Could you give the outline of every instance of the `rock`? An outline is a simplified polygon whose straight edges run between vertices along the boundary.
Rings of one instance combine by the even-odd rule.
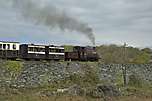
[[[120,96],[120,92],[115,86],[109,85],[101,85],[97,86],[97,88],[98,92],[102,92],[100,93],[104,94],[104,96]]]
[[[79,86],[78,85],[74,85],[68,88],[68,94],[76,96],[82,96],[84,94],[84,90]]]
[[[90,96],[94,98],[100,98],[104,97],[104,93],[97,88],[91,88],[93,89],[88,89],[88,91],[86,92],[88,96]]]
[[[93,88],[87,89],[87,95],[92,97],[95,98],[99,98],[112,97],[120,96],[120,94],[121,94],[119,90],[116,90],[118,89],[114,86],[110,85],[98,85],[97,87]]]
[[[37,93],[36,94],[36,95],[41,96],[49,96],[47,97],[52,96],[56,95],[56,93],[48,90],[43,90],[45,91],[41,91]]]
[[[133,64],[128,64],[124,65],[120,64],[108,64],[92,63],[90,64],[86,62],[87,63],[75,62],[51,62],[31,61],[23,61],[23,67],[20,72],[15,78],[10,74],[13,74],[9,71],[7,69],[4,64],[5,64],[6,61],[1,60],[0,63],[0,87],[9,87],[14,84],[14,88],[27,88],[38,87],[40,86],[47,85],[62,81],[68,80],[70,76],[74,74],[79,75],[82,77],[85,75],[85,67],[88,66],[92,68],[98,68],[97,75],[99,75],[100,80],[104,82],[104,84],[109,84],[113,85],[117,84],[118,76],[119,74],[119,81],[121,77],[123,72],[122,71],[122,67],[125,66],[126,68],[126,77],[129,78],[130,75],[135,74],[133,73],[139,74],[140,78],[144,80],[145,82],[152,83],[152,64],[139,64],[141,65]],[[81,92],[81,88],[77,84],[76,87],[71,87],[71,90],[70,90],[74,95],[75,93],[73,92],[79,92],[79,88]],[[107,90],[110,92],[112,88],[106,86],[106,87],[103,88],[103,91],[105,91],[105,95]],[[128,80],[129,82],[129,79],[127,79]]]

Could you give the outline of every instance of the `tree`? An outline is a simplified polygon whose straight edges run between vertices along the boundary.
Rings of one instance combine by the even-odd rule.
[[[140,50],[139,48],[129,47],[130,46],[126,47],[125,46],[125,50],[124,50],[124,46],[110,45],[103,45],[98,47],[97,46],[97,51],[100,57],[102,57],[101,61],[105,63],[137,63],[141,64],[144,63],[148,63],[150,60],[150,52],[152,53],[150,49],[148,48],[147,48]]]
[[[150,55],[145,52],[143,52],[137,56],[133,61],[133,63],[141,64],[148,63],[149,63],[150,59]]]

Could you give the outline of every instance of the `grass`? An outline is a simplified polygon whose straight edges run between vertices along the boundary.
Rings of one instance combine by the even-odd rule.
[[[20,72],[23,67],[23,66],[22,62],[18,61],[6,61],[4,64],[4,65],[9,72],[11,73],[11,77],[13,78],[17,77],[17,76]]]
[[[24,92],[23,90],[21,91],[13,91],[9,89],[10,90],[6,90],[2,92],[0,90],[0,101],[97,101],[99,100],[88,97],[80,96],[75,96],[61,95],[59,96],[60,95],[56,96],[49,96],[42,94],[39,93],[40,91],[33,89],[35,90],[27,90],[27,88]]]
[[[102,98],[93,98],[89,96],[79,95],[81,96],[72,96],[64,94],[53,96],[45,94],[46,93],[42,91],[46,91],[42,88],[43,89],[38,88],[24,89],[20,89],[16,90],[18,89],[5,88],[1,88],[0,93],[0,101],[148,101],[152,101],[152,90],[144,89],[139,89],[131,87],[127,87],[129,88],[126,88],[129,93],[130,91],[130,95],[126,95],[118,97],[105,97],[105,100]]]
[[[37,95],[32,94],[32,95],[27,94],[24,94],[20,95],[0,95],[0,101],[152,101],[152,97],[148,97],[144,96],[140,97],[142,96],[138,97],[140,96],[129,96],[123,97],[113,98],[107,97],[106,100],[103,100],[103,98],[98,98],[94,99],[89,97],[77,96],[49,96],[51,97],[47,96],[43,96]]]
[[[128,97],[122,97],[118,98],[118,100],[116,101],[152,101],[152,97],[148,97],[144,96],[143,97],[135,96],[130,96]]]
[[[20,72],[23,66],[21,62],[19,61],[6,61],[4,65],[6,66],[7,70],[10,70],[8,71],[16,73]]]

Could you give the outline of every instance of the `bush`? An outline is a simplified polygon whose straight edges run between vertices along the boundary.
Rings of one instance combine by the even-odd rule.
[[[142,52],[137,56],[136,57],[133,61],[133,63],[140,64],[149,63],[150,59],[150,55],[149,54],[145,52]]]
[[[100,57],[102,57],[102,59],[100,59],[102,62],[107,63],[116,63],[120,64],[125,63],[139,63],[137,64],[149,63],[151,54],[151,50],[149,49],[144,49],[140,50],[139,48],[129,47],[129,46],[127,47],[115,45],[101,45],[103,46],[98,46],[97,49],[97,51]]]
[[[82,79],[81,77],[81,83],[82,81],[85,87],[88,86],[88,87],[91,86],[95,86],[100,83],[100,79],[98,73],[98,69],[96,67],[92,67],[88,65],[85,65],[84,68],[85,73],[83,77]]]
[[[137,74],[133,74],[129,76],[129,80],[128,85],[130,86],[139,88],[143,86],[143,81]]]
[[[21,70],[23,66],[21,62],[19,61],[7,61],[5,64],[6,67],[8,71],[11,71],[9,72],[13,75],[11,76],[14,77],[17,75],[18,75],[18,74]]]

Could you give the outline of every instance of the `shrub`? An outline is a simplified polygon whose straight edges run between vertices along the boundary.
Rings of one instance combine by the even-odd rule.
[[[129,76],[129,80],[128,84],[129,86],[138,87],[139,88],[143,86],[143,81],[137,74],[133,74]]]
[[[6,67],[8,71],[10,71],[13,77],[15,77],[21,70],[23,66],[21,62],[19,61],[7,61],[5,64]]]

